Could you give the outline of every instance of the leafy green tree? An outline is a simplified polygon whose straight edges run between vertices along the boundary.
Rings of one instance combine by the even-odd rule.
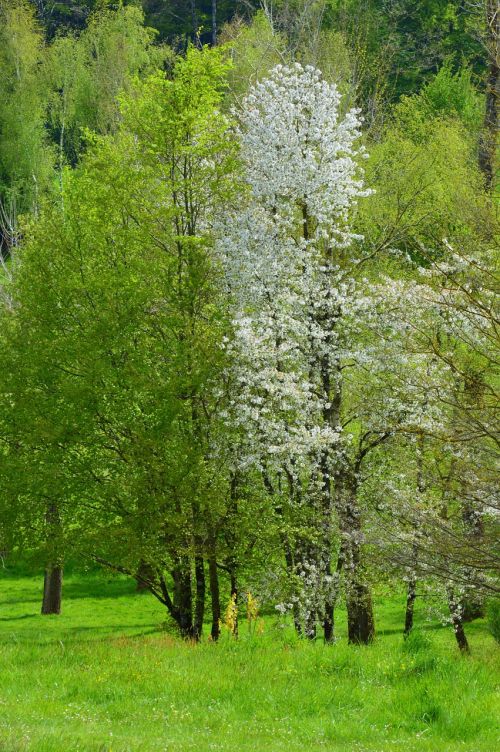
[[[130,88],[132,80],[137,76],[145,77],[161,65],[166,55],[166,49],[153,45],[155,31],[144,26],[144,18],[140,8],[129,6],[114,10],[105,8],[92,14],[86,27],[77,38],[72,35],[56,37],[49,48],[46,69],[46,76],[51,90],[49,120],[53,136],[58,145],[60,170],[64,163],[75,164],[83,148],[85,128],[103,134],[115,131],[119,121],[118,94]]]
[[[40,71],[44,50],[43,38],[32,11],[24,0],[1,0],[0,5],[0,99],[2,103],[0,114],[0,250],[4,256],[10,254],[10,248],[17,238],[17,214],[38,210],[42,196],[49,186],[52,172],[53,156],[45,131],[46,101],[47,92]]]
[[[30,519],[29,509],[39,510],[38,530],[56,509],[63,543],[72,542],[80,551],[136,576],[141,561],[148,563],[148,587],[164,603],[184,635],[198,637],[203,623],[206,560],[212,594],[212,637],[218,637],[220,610],[217,563],[220,521],[226,513],[228,478],[213,406],[221,399],[224,352],[220,345],[226,328],[211,251],[212,224],[233,191],[234,148],[227,119],[218,113],[227,66],[223,52],[191,49],[178,63],[171,81],[159,72],[122,100],[123,127],[114,138],[97,138],[82,167],[66,179],[65,205],[48,207],[21,256],[13,292],[19,303],[9,351],[15,353],[17,378],[11,388],[15,430],[8,443],[16,462],[31,463],[27,490],[13,499]]]

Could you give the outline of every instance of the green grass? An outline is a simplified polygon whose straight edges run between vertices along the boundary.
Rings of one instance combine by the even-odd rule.
[[[450,628],[425,621],[423,614],[417,613],[420,629],[410,642],[404,645],[400,633],[403,616],[403,597],[379,598],[375,605],[379,636],[372,647],[348,647],[345,638],[345,613],[338,611],[340,641],[331,647],[296,640],[290,627],[280,628],[274,618],[267,616],[263,635],[250,635],[243,624],[238,643],[226,637],[218,644],[188,645],[163,630],[164,610],[149,594],[136,595],[129,580],[74,574],[66,578],[62,616],[56,617],[39,616],[41,578],[1,577],[0,582],[0,751],[73,752],[157,752],[208,752],[215,750],[265,752],[305,752],[316,750],[438,752],[461,750],[492,752],[499,748],[499,705],[494,686],[498,677],[498,649],[482,621],[467,626],[473,656],[460,657]]]

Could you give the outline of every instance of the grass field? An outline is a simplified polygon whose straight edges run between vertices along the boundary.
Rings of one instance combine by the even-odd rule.
[[[450,628],[427,621],[419,610],[416,637],[404,646],[400,633],[403,616],[403,598],[379,598],[375,605],[379,637],[371,647],[348,647],[345,638],[345,613],[338,611],[340,640],[333,647],[296,641],[291,628],[280,628],[274,617],[265,618],[263,634],[249,634],[244,623],[237,643],[226,634],[219,644],[185,645],[163,629],[164,610],[151,596],[134,594],[134,584],[125,579],[73,574],[65,579],[63,613],[58,617],[39,616],[41,578],[4,576],[0,580],[0,752],[28,750],[39,752],[157,752],[208,752],[212,750],[261,752],[331,750],[378,752],[446,751],[494,752],[500,748],[498,686],[499,650],[481,621],[467,627],[473,655],[460,657]]]

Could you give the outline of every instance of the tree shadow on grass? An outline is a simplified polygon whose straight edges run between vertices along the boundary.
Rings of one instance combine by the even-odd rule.
[[[40,630],[28,632],[24,632],[21,636],[17,635],[16,644],[28,644],[32,647],[49,647],[63,644],[67,642],[68,646],[90,644],[98,642],[106,642],[119,639],[133,640],[142,638],[148,635],[157,634],[163,634],[164,630],[159,625],[146,625],[141,631],[132,633],[126,630],[136,629],[138,625],[130,624],[119,624],[121,625],[91,626],[83,626],[63,628],[52,634],[48,633],[46,639],[40,640]],[[12,645],[12,633],[6,633],[0,636],[0,645]],[[95,633],[95,637],[77,636],[81,633]],[[104,636],[101,632],[108,632]]]
[[[435,630],[448,629],[449,625],[444,624],[438,622],[427,624],[415,625],[415,631],[431,631]],[[377,629],[376,634],[378,636],[386,636],[390,635],[399,634],[403,637],[403,628],[395,628]]]
[[[35,613],[29,613],[31,614],[27,614],[12,616],[0,616],[0,622],[11,621],[15,621],[22,620],[35,617],[39,615]]]
[[[91,576],[87,579],[83,577],[75,582],[70,579],[63,581],[63,599],[103,599],[134,595],[136,584],[132,579],[106,579],[102,577]],[[0,578],[0,607],[23,603],[28,604],[41,602],[42,594],[43,578],[41,577],[39,584],[29,587],[10,588],[2,599],[2,581]],[[39,592],[39,596],[34,597],[35,588]],[[6,579],[5,582],[10,584],[12,581]]]

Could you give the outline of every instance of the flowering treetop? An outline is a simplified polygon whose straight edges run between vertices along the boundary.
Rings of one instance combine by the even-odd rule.
[[[320,71],[310,66],[304,68],[298,63],[290,67],[279,65],[274,68],[268,78],[251,89],[244,101],[240,122],[240,134],[243,154],[247,167],[247,179],[257,200],[266,208],[282,217],[291,219],[297,205],[305,205],[312,224],[311,234],[344,244],[352,238],[347,228],[348,209],[358,196],[365,195],[355,159],[363,149],[354,145],[360,135],[358,111],[352,108],[342,117],[340,113],[340,95],[336,86],[323,80]]]

